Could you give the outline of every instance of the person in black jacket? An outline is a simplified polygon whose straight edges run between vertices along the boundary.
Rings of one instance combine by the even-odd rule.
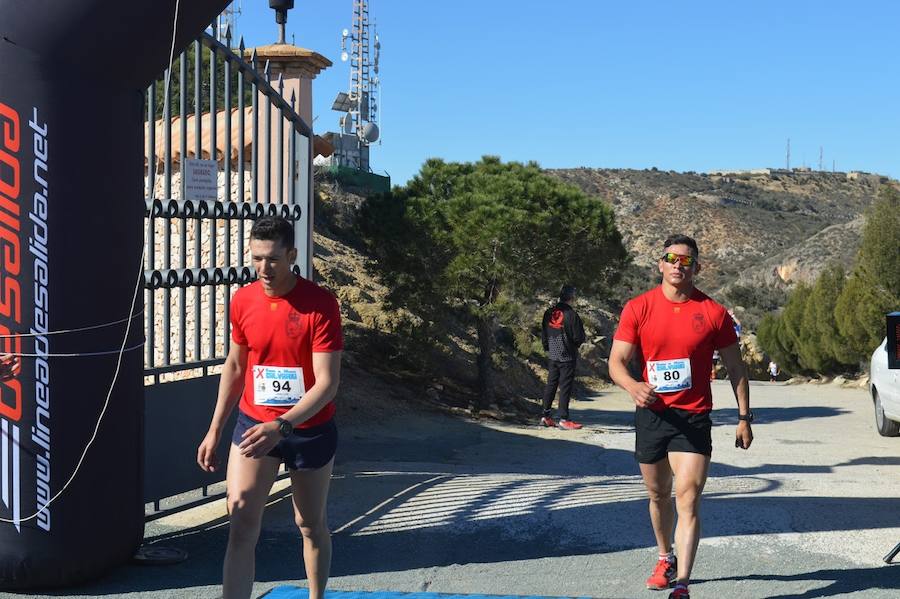
[[[576,289],[570,285],[563,285],[560,292],[559,303],[545,311],[542,322],[542,345],[548,353],[548,379],[544,390],[542,406],[543,412],[540,424],[546,427],[558,427],[568,430],[581,429],[582,425],[570,420],[568,407],[575,375],[575,369],[579,346],[586,340],[582,321],[571,305],[575,301]],[[557,423],[552,416],[551,406],[558,387],[560,419]]]

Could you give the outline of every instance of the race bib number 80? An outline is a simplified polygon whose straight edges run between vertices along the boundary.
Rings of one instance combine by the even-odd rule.
[[[254,405],[275,406],[283,407],[295,405],[305,393],[302,367],[253,366],[253,375]]]
[[[648,383],[655,386],[654,391],[658,393],[670,393],[690,389],[692,385],[690,359],[684,358],[680,359],[647,362],[647,371]]]

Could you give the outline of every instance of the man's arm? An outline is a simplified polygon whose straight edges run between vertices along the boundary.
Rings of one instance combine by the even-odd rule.
[[[654,387],[643,381],[634,380],[629,371],[628,365],[634,355],[636,349],[636,345],[614,338],[608,363],[610,377],[612,378],[613,382],[628,392],[637,406],[645,408],[659,399],[658,395],[653,391]]]
[[[547,330],[549,315],[549,309],[544,314],[542,320],[541,334],[541,338],[542,346],[545,351],[549,351],[549,343]]]
[[[586,337],[582,319],[580,317],[573,309],[572,312],[573,319],[572,326],[572,340],[576,348],[580,347],[585,341]]]
[[[9,354],[0,354],[0,381],[4,381],[9,380],[18,375],[20,367],[20,357]]]
[[[241,396],[247,364],[249,351],[247,346],[240,345],[232,341],[221,373],[216,404],[208,431],[198,449],[197,460],[200,468],[208,472],[216,471],[217,463],[215,452],[221,437],[221,432],[231,413]]]
[[[313,371],[315,378],[315,383],[311,389],[305,393],[302,399],[281,417],[294,425],[304,422],[316,414],[329,402],[333,400],[337,392],[340,380],[341,350],[332,352],[312,352]]]
[[[750,414],[749,382],[746,368],[741,355],[739,344],[737,342],[719,350],[721,359],[726,367],[728,374],[738,406],[738,414],[743,415]],[[745,420],[739,420],[736,432],[736,446],[745,449],[749,448],[753,440],[752,430],[749,422]]]
[[[312,360],[315,383],[303,396],[301,400],[280,417],[294,425],[310,419],[335,397],[340,381],[341,350],[332,352],[312,352]],[[281,438],[277,421],[272,421],[254,426],[247,430],[240,445],[242,454],[249,457],[259,457],[267,454],[278,442]]]

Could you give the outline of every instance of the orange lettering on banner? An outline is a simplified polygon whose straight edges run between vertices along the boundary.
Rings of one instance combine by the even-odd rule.
[[[0,317],[10,319],[16,324],[21,324],[21,290],[18,278],[21,269],[20,208],[18,201],[20,192],[20,164],[15,154],[20,150],[20,120],[18,114],[10,107],[0,101],[0,261],[2,265],[0,272]],[[20,381],[15,377],[0,384],[0,416],[17,423],[22,417],[22,389]],[[0,338],[0,353],[20,354],[22,344],[20,336]],[[0,336],[15,333],[5,324],[0,324]]]
[[[0,150],[0,208],[4,209],[15,215],[19,215],[19,207],[15,200],[19,197],[20,187],[20,181],[19,162],[12,153],[18,153],[20,145],[20,123],[18,115],[12,108],[0,102]]]

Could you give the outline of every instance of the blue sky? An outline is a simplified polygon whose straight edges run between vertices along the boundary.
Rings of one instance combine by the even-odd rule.
[[[791,138],[791,166],[818,166],[821,145],[827,170],[865,170],[900,178],[900,3],[888,1],[829,2],[619,1],[453,0],[370,0],[370,10],[382,40],[381,71],[382,143],[371,150],[373,171],[391,174],[393,184],[404,184],[429,156],[468,162],[490,153],[508,161],[536,161],[544,167],[657,168],[676,171],[784,167],[787,138]],[[338,113],[329,110],[335,94],[349,86],[349,66],[340,61],[340,30],[351,25],[352,0],[297,0],[287,22],[288,40],[329,57],[335,64],[314,81],[315,131],[337,130]],[[276,37],[274,14],[264,0],[245,0],[236,27],[249,46],[271,43]]]

